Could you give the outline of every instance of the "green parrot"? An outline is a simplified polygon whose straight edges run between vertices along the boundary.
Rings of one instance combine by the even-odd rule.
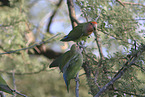
[[[0,76],[0,91],[2,91],[13,95],[13,90],[9,87],[4,79]]]
[[[69,92],[70,80],[74,78],[78,72],[80,70],[83,63],[83,56],[80,49],[79,48],[76,44],[73,44],[71,47],[71,49],[59,57],[51,63],[49,67],[51,68],[52,67],[59,67],[61,72],[63,73],[63,77],[67,87],[67,91]]]
[[[71,59],[72,56],[73,58],[72,53],[73,55],[72,49],[71,47],[71,50],[68,51],[63,54],[54,60],[49,66],[49,68],[55,67],[59,67],[61,72],[63,72],[63,68],[66,63]],[[64,60],[64,61],[63,62],[63,60]]]
[[[79,26],[76,26],[73,30],[72,29],[68,35],[64,36],[64,38],[59,41],[74,41],[85,40],[95,29],[96,31],[97,26],[97,22],[91,21],[93,22],[81,23],[77,25]]]

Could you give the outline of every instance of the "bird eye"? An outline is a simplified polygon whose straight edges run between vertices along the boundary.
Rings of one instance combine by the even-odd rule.
[[[93,25],[93,23],[89,23],[92,25]]]
[[[92,25],[94,30],[96,30],[96,29],[93,23],[90,22],[91,26]]]

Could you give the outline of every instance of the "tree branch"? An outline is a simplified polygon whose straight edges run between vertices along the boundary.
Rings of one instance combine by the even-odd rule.
[[[145,50],[145,45],[141,45],[138,50],[139,51],[137,51],[133,54],[131,53],[130,55],[134,55],[131,57],[130,58],[124,65],[115,75],[105,86],[100,89],[100,91],[93,97],[99,97],[102,93],[106,91],[110,85],[111,85],[122,76],[129,67],[134,64],[136,60]]]
[[[69,12],[69,16],[71,21],[72,27],[73,29],[76,25],[77,27],[78,22],[79,23],[77,19],[76,18],[75,11],[74,7],[73,0],[67,0],[67,3]]]
[[[123,4],[128,5],[137,5],[145,7],[145,5],[144,5],[140,3],[136,3],[126,2],[122,2]]]
[[[57,4],[55,9],[52,14],[49,20],[49,22],[47,28],[47,32],[50,32],[50,26],[53,20],[53,19],[57,12],[62,3],[63,0],[59,0],[58,4]]]
[[[94,40],[96,40],[96,44],[97,44],[100,56],[100,60],[101,60],[99,63],[99,67],[101,65],[102,61],[103,59],[104,61],[104,57],[101,46],[99,39],[99,36],[96,30],[95,32],[94,30],[94,34],[96,39]]]
[[[19,92],[15,90],[12,91],[15,92],[15,93],[24,97],[28,97],[26,95],[22,94]]]
[[[137,5],[145,7],[145,5],[141,4],[142,3],[137,3],[127,2],[123,2],[120,0],[116,0],[118,3],[124,7],[126,6],[124,5]]]
[[[60,35],[60,33],[50,38],[45,41],[43,41],[39,43],[37,43],[31,46],[24,48],[15,50],[2,53],[0,53],[0,55],[7,54],[15,53],[19,51],[30,49],[35,47],[36,46],[37,46],[47,43],[51,40]]]
[[[122,39],[118,37],[116,37],[113,35],[109,34],[105,31],[102,29],[104,28],[100,29],[96,29],[99,31],[103,32],[103,33],[108,35],[118,40],[120,40],[124,42],[125,43],[132,45],[135,45],[130,43],[129,43],[126,41],[125,41]]]
[[[42,45],[36,47],[37,49],[37,51],[34,47],[34,51],[36,52],[32,53],[30,51],[28,52],[29,54],[42,55],[48,58],[49,59],[54,59],[63,54],[62,52],[57,52],[49,48],[46,48],[46,46],[42,44]],[[38,53],[38,51],[39,51],[39,52]]]
[[[137,64],[132,64],[135,66],[140,68],[141,70],[145,72],[145,69],[141,66]]]
[[[79,73],[78,71],[76,78],[75,79],[76,83],[76,87],[75,91],[76,93],[76,97],[79,97]]]
[[[15,75],[28,75],[37,74],[43,71],[46,71],[46,67],[47,68],[49,64],[47,65],[43,65],[43,68],[37,71],[33,72],[27,72],[23,73],[19,72],[15,72]],[[8,73],[8,71],[0,70],[0,72],[5,73],[12,75],[13,73],[13,71],[9,71]]]
[[[6,6],[10,7],[10,1],[8,0],[0,0],[0,1],[2,4],[0,6]]]
[[[137,97],[145,97],[145,95],[140,95],[132,93],[131,93],[124,91],[116,89],[113,90],[116,91],[124,93],[129,95],[133,95]]]
[[[116,0],[118,3],[124,7],[126,6],[119,0]]]
[[[16,90],[15,77],[15,70],[13,69],[12,73],[12,77],[14,90]],[[16,94],[14,94],[14,97],[16,97]]]

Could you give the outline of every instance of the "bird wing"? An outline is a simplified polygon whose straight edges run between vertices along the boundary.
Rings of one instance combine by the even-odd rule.
[[[67,87],[67,91],[69,91],[70,80],[73,79],[81,68],[83,62],[83,58],[82,54],[76,53],[75,52],[75,56],[72,57],[63,68],[63,77]]]
[[[5,92],[13,95],[13,90],[9,87],[4,79],[0,76],[0,91],[4,91]]]
[[[62,61],[66,56],[70,57],[69,56],[70,51],[68,51],[66,52],[54,60],[49,66],[49,68],[56,67],[60,67],[62,65]]]
[[[82,29],[85,23],[82,23],[77,26],[72,30],[70,32],[67,36],[68,40],[76,40],[82,36],[83,34]]]

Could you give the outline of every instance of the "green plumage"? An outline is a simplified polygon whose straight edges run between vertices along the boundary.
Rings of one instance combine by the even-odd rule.
[[[79,39],[83,34],[83,29],[82,31],[83,26],[87,23],[82,23],[77,26],[72,30],[70,32],[66,37],[65,35],[63,39],[60,40],[63,41],[69,41],[73,40],[71,41]]]
[[[0,91],[2,91],[13,95],[13,90],[9,87],[4,79],[0,76]]]
[[[74,78],[78,72],[80,70],[83,63],[83,56],[79,48],[75,43],[74,45],[72,45],[71,49],[59,57],[51,63],[49,67],[51,68],[52,67],[58,67],[58,65],[61,71],[62,73],[63,71],[63,77],[67,87],[67,91],[69,91],[70,81],[70,80]]]
[[[91,21],[93,22],[81,23],[77,25],[79,26],[74,27],[69,33],[68,35],[64,36],[65,37],[60,40],[61,41],[76,41],[74,42],[78,41],[76,42],[83,40],[85,41],[88,36],[95,30],[96,30],[97,26],[97,22]]]

